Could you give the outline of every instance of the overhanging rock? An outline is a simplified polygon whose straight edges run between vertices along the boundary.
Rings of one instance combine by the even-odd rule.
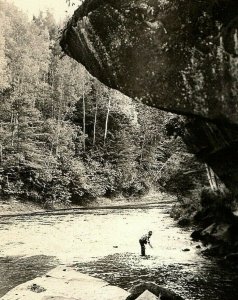
[[[238,58],[238,9],[237,0],[204,0],[200,1],[188,0],[85,0],[81,6],[76,10],[63,32],[60,44],[65,53],[84,65],[88,71],[106,85],[120,91],[134,99],[163,110],[189,116],[189,124],[186,129],[185,139],[191,150],[212,168],[230,190],[238,194]]]
[[[195,115],[217,121],[223,121],[233,124],[238,124],[238,11],[237,0],[205,0],[201,1],[185,0],[86,0],[75,12],[64,31],[61,41],[61,46],[66,53],[84,65],[91,74],[110,87],[117,89],[125,94],[146,104],[168,111],[190,115]]]

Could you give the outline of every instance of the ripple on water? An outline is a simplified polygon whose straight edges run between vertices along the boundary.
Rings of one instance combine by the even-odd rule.
[[[238,299],[238,290],[237,271],[225,266],[218,266],[216,260],[204,259],[200,254],[200,250],[196,249],[197,244],[192,242],[190,238],[190,230],[185,230],[177,227],[175,223],[167,214],[172,203],[165,204],[164,202],[150,208],[134,209],[94,209],[79,211],[69,215],[50,215],[26,216],[2,219],[0,246],[1,251],[0,266],[0,290],[2,294],[18,284],[40,275],[53,266],[55,260],[51,257],[57,257],[59,263],[78,263],[78,269],[83,272],[106,280],[111,283],[127,289],[142,281],[153,281],[175,291],[188,300],[233,300]],[[142,259],[138,253],[140,252],[138,238],[149,229],[153,231],[152,242],[154,249],[148,249],[149,259]],[[189,252],[182,252],[186,248],[190,248]],[[19,259],[18,255],[29,256]]]
[[[168,288],[174,291],[185,299],[190,300],[221,300],[225,299],[233,300],[238,299],[238,290],[236,286],[238,278],[237,269],[232,270],[229,268],[221,270],[217,265],[209,265],[196,271],[198,265],[194,264],[170,264],[168,265],[160,264],[155,257],[148,257],[147,259],[143,259],[139,256],[131,253],[125,253],[123,254],[116,254],[105,257],[94,262],[77,264],[78,271],[89,274],[96,277],[102,278],[112,284],[128,290],[134,285],[146,281],[151,281]]]

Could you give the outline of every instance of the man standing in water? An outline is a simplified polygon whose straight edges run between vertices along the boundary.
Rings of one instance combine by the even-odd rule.
[[[151,248],[153,248],[151,244],[150,243],[150,238],[152,234],[152,231],[149,231],[148,234],[143,235],[139,240],[139,242],[141,246],[141,256],[145,256],[145,244],[147,244],[148,243]]]

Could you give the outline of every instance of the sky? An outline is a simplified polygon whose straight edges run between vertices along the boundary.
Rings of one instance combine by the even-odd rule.
[[[76,8],[76,6],[70,7],[69,8],[65,0],[7,0],[8,2],[12,2],[19,8],[26,13],[30,18],[34,15],[38,15],[40,11],[45,11],[48,9],[51,11],[57,21],[64,20],[67,15],[72,15],[73,12]],[[75,3],[80,2],[76,0]]]

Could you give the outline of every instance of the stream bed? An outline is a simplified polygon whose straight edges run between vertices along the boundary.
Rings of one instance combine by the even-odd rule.
[[[69,214],[5,217],[0,217],[0,297],[17,285],[41,275],[59,264],[77,265],[80,272],[104,279],[108,282],[128,290],[133,285],[145,281],[151,281],[164,286],[176,292],[187,300],[233,300],[238,299],[238,274],[237,269],[223,265],[217,260],[204,257],[201,253],[203,246],[199,243],[193,242],[190,237],[191,230],[179,228],[169,216],[169,212],[173,201],[162,201],[155,204],[141,205],[141,207],[76,210]],[[154,249],[146,248],[147,258],[141,258],[140,253],[139,237],[150,230],[154,231],[150,241]]]

